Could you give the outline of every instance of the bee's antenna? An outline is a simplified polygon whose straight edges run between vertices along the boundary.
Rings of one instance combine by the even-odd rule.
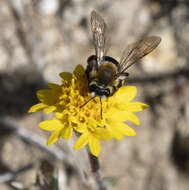
[[[101,109],[100,113],[101,115],[101,120],[102,118],[102,101],[100,96],[99,95],[100,99]]]
[[[92,100],[97,96],[95,96],[91,98],[81,106],[79,107],[82,108],[83,107]]]

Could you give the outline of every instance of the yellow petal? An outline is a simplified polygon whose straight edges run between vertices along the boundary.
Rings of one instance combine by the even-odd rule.
[[[113,121],[118,122],[116,121],[122,122],[126,121],[127,117],[127,113],[129,113],[123,110],[120,111],[120,110],[113,108],[111,108],[109,112],[107,114],[108,121],[109,120]]]
[[[51,94],[51,90],[49,89],[44,89],[42,90],[38,90],[37,93],[37,97],[42,103],[46,97],[47,97],[50,92]]]
[[[37,98],[42,102],[47,105],[53,105],[56,103],[58,96],[59,98],[60,93],[52,90],[51,88],[50,90],[48,89],[46,90],[39,90],[37,93]]]
[[[73,130],[72,126],[65,126],[63,130],[62,129],[61,134],[62,138],[67,139],[65,140],[70,140],[72,136],[73,132]]]
[[[80,65],[77,65],[73,73],[74,73],[74,75],[78,78],[84,75],[85,73],[85,71],[82,65],[78,64]]]
[[[112,137],[109,131],[105,128],[98,127],[96,130],[95,135],[95,137],[101,140],[106,141],[111,139]]]
[[[52,105],[53,106],[48,106],[43,110],[46,114],[50,114],[48,113],[52,112],[56,110],[56,107]]]
[[[47,144],[47,146],[49,146],[53,144],[59,139],[60,135],[60,130],[57,130],[53,132],[48,139]]]
[[[46,107],[48,106],[42,103],[38,103],[40,104],[37,104],[31,107],[28,112],[31,113],[32,112],[36,112],[40,111]]]
[[[53,83],[48,83],[48,87],[55,90],[60,90],[61,88],[62,87],[58,85]]]
[[[98,156],[100,152],[100,141],[97,139],[93,137],[94,138],[90,138],[89,143],[89,149],[91,153],[92,154],[97,157],[98,157]]]
[[[60,129],[60,130],[64,128],[64,124],[59,120],[52,118],[54,119],[48,120],[46,120],[39,123],[39,126],[41,129],[49,131],[56,130]]]
[[[136,134],[135,130],[128,126],[128,125],[121,123],[119,125],[119,129],[122,133],[123,135],[130,136],[136,136]]]
[[[57,119],[62,119],[62,118],[64,114],[65,113],[59,112],[54,112],[56,116]]]
[[[65,80],[69,82],[70,83],[72,79],[72,74],[68,72],[63,72],[59,74],[60,77]]]
[[[127,121],[127,120],[132,122],[136,124],[136,125],[140,125],[140,121],[136,115],[131,112],[127,111],[122,111],[115,113],[117,112],[113,110],[109,113],[108,117],[109,116],[110,119],[111,117],[111,122],[115,123],[118,122],[123,122]]]
[[[116,128],[117,123],[108,123],[106,126],[106,127],[109,131],[112,137],[118,139],[116,140],[121,140],[123,137],[122,133]]]
[[[79,138],[74,145],[73,149],[74,147],[74,150],[77,150],[83,148],[89,141],[89,139],[91,135],[87,132],[86,132],[82,134]]]
[[[79,133],[83,133],[82,134],[86,132],[87,129],[86,124],[78,122],[79,121],[74,122],[76,123],[76,127],[75,125],[74,130],[75,130]]]
[[[120,122],[115,122],[114,124],[114,120],[111,124],[112,125],[111,128],[112,134],[114,135],[113,137],[119,140],[121,140],[123,136],[123,135],[130,136],[134,136],[136,135],[136,131],[135,133],[134,129],[130,128],[129,126],[125,124]]]
[[[122,86],[115,94],[114,100],[117,102],[121,103],[119,104],[131,101],[136,95],[137,91],[137,88],[134,86]]]
[[[125,109],[129,111],[130,112],[138,112],[144,110],[149,107],[148,105],[140,102],[132,102],[128,103],[125,107]]]
[[[132,122],[136,124],[136,125],[140,125],[140,121],[136,115],[131,112],[126,112],[126,116],[125,120],[126,118],[125,122],[127,120]]]

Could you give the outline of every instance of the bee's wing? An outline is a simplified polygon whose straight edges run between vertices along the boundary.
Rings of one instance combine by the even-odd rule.
[[[110,40],[107,35],[107,26],[104,20],[99,14],[94,11],[92,11],[91,16],[91,28],[93,35],[93,42],[95,47],[95,51],[97,58],[98,66],[103,59],[103,57],[107,52],[109,48],[110,44]]]
[[[158,46],[161,41],[161,38],[157,36],[151,36],[143,39],[138,42],[128,45],[125,50],[124,50],[120,60],[119,68],[119,72],[118,75],[126,71],[129,67],[135,63],[140,59],[144,57],[144,56],[148,54],[152,51]]]

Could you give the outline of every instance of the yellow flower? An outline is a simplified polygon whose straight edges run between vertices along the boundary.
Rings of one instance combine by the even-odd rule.
[[[139,125],[140,121],[134,113],[145,109],[149,106],[140,102],[131,102],[136,95],[137,91],[135,86],[124,86],[120,88],[110,97],[102,100],[102,119],[101,116],[101,106],[99,97],[94,98],[84,106],[83,106],[91,97],[89,92],[87,79],[84,68],[79,64],[74,71],[73,74],[65,72],[61,73],[62,83],[61,85],[51,84],[48,85],[50,89],[46,90],[39,90],[37,93],[37,97],[42,102],[30,108],[29,112],[43,111],[47,114],[52,112],[56,113],[53,119],[44,121],[39,123],[39,127],[45,130],[52,131],[52,133],[47,141],[47,145],[50,145],[54,143],[61,137],[67,140],[71,138],[74,130],[79,136],[79,137],[74,146],[75,151],[81,148],[88,144],[90,150],[93,155],[98,156],[100,152],[100,140],[105,141],[115,138],[121,140],[123,136],[135,136],[136,134],[134,130],[124,123],[126,120],[133,122],[137,125]]]

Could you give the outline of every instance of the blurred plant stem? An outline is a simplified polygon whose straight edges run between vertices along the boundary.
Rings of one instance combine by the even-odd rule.
[[[82,158],[79,152],[74,151],[72,147],[74,146],[74,143],[72,139],[71,140],[67,142],[67,145],[72,156],[73,160],[75,164],[76,169],[78,173],[80,180],[82,183],[82,185],[87,186],[88,184],[88,179],[86,178],[87,170],[83,160],[82,159]]]
[[[100,168],[100,164],[99,163],[98,157],[95,156],[90,153],[89,148],[88,150],[88,155],[90,163],[90,164],[92,171],[93,175],[97,185],[97,189],[100,190],[107,190],[107,187],[104,181],[103,180]]]

